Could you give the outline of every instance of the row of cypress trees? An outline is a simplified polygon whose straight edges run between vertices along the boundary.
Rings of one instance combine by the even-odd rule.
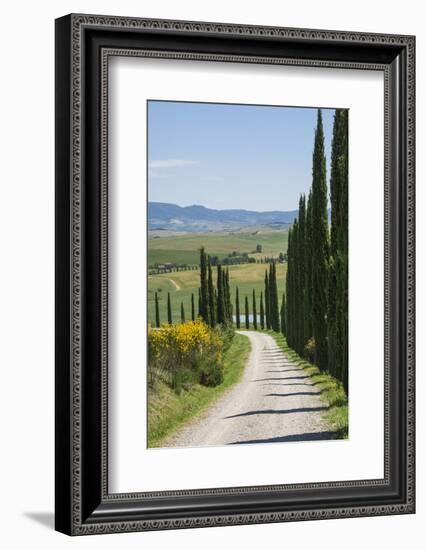
[[[321,110],[318,110],[313,157],[312,185],[307,200],[303,194],[300,198],[298,216],[289,231],[287,257],[285,330],[288,344],[301,355],[309,354],[310,343],[313,350],[315,364],[323,371],[327,371],[342,381],[347,392],[348,386],[348,183],[348,111],[337,109],[334,117],[330,182],[331,228],[328,225],[326,166],[324,147],[324,134]]]
[[[200,248],[200,277],[199,300],[199,315],[209,326],[213,327],[219,324],[226,326],[232,324],[232,306],[230,290],[229,272],[229,268],[224,268],[221,264],[217,264],[216,287],[214,284],[212,267],[209,256],[205,252],[204,246]]]
[[[157,292],[155,292],[155,324],[157,328],[161,327],[161,322],[159,305],[159,301]],[[170,294],[168,291],[167,296],[167,320],[168,324],[173,324],[173,319],[171,301]],[[196,317],[195,310],[194,294],[192,292],[191,297],[191,320],[195,321]],[[180,312],[180,318],[181,322],[185,322],[186,318],[185,309],[183,301],[181,301]]]
[[[256,292],[254,288],[252,291],[252,322],[254,330],[262,329],[271,329],[277,332],[283,332],[285,335],[285,295],[283,294],[280,310],[278,307],[278,296],[276,274],[276,267],[274,263],[270,265],[269,272],[265,271],[265,284],[264,291],[260,292],[259,315],[258,314]],[[238,330],[241,326],[239,289],[237,286],[235,298],[236,326]],[[245,295],[244,306],[245,327],[248,329],[250,324],[249,317],[250,316],[249,297]]]

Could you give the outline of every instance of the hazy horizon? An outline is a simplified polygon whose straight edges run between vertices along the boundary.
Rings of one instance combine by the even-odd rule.
[[[218,210],[222,211],[233,210],[238,210],[252,212],[260,213],[277,212],[288,212],[297,211],[298,207],[286,210],[281,209],[277,208],[270,210],[260,210],[244,208],[212,208],[202,204],[196,203],[185,205],[179,204],[174,202],[158,201],[148,201],[148,205],[150,203],[165,204],[170,205],[177,206],[181,208],[200,207],[205,208],[211,210]]]

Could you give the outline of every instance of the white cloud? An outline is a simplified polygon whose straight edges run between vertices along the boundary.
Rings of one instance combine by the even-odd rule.
[[[190,165],[194,165],[198,162],[193,160],[175,159],[166,159],[164,160],[155,160],[149,162],[149,167],[158,169],[159,168],[166,168],[181,167]]]

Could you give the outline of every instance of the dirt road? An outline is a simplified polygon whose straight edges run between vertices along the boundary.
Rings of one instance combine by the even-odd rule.
[[[320,391],[302,369],[288,360],[271,336],[260,332],[250,331],[240,331],[250,339],[252,349],[241,381],[232,388],[198,418],[186,425],[167,440],[162,446],[178,447],[313,440],[329,439],[333,436],[322,416],[326,408],[320,397]]]

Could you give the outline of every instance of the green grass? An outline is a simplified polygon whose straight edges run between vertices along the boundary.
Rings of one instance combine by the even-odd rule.
[[[257,230],[236,233],[232,232],[214,233],[193,233],[149,239],[148,244],[148,264],[152,265],[157,262],[174,262],[198,264],[199,258],[198,250],[204,245],[208,254],[223,257],[234,251],[252,253],[258,244],[262,245],[262,256],[276,255],[287,250],[288,230],[269,230]]]
[[[164,383],[159,383],[155,389],[149,389],[148,394],[148,447],[161,447],[162,441],[185,423],[199,414],[220,397],[225,390],[240,380],[251,348],[249,340],[246,336],[235,334],[230,346],[224,354],[224,378],[223,383],[215,387],[207,387],[196,384],[189,389],[183,389],[179,395]]]
[[[278,345],[284,352],[288,359],[304,369],[305,373],[311,377],[313,384],[317,386],[321,391],[321,398],[328,408],[324,416],[330,427],[335,433],[335,439],[344,439],[348,437],[348,401],[341,382],[332,376],[326,373],[322,373],[317,367],[304,360],[293,350],[288,346],[286,341],[282,334],[279,334],[272,331],[266,331],[274,338]]]
[[[190,270],[156,275],[149,275],[148,280],[148,318],[151,323],[155,323],[155,291],[158,295],[161,322],[167,322],[167,293],[170,292],[173,318],[173,322],[180,322],[180,305],[183,300],[185,310],[186,320],[190,319],[191,311],[191,293],[194,293],[196,315],[198,310],[198,290],[200,282],[200,275],[198,270]],[[240,313],[244,314],[244,298],[248,295],[250,312],[252,308],[252,290],[255,289],[257,297],[257,312],[259,313],[260,292],[264,290],[264,280],[265,270],[268,266],[264,264],[244,264],[236,266],[230,266],[230,275],[231,295],[235,311],[235,288],[239,286],[240,304]],[[284,287],[286,264],[277,264],[277,282],[279,297],[281,298]],[[171,281],[171,280],[177,284],[179,291]],[[216,268],[212,271],[216,276]]]

